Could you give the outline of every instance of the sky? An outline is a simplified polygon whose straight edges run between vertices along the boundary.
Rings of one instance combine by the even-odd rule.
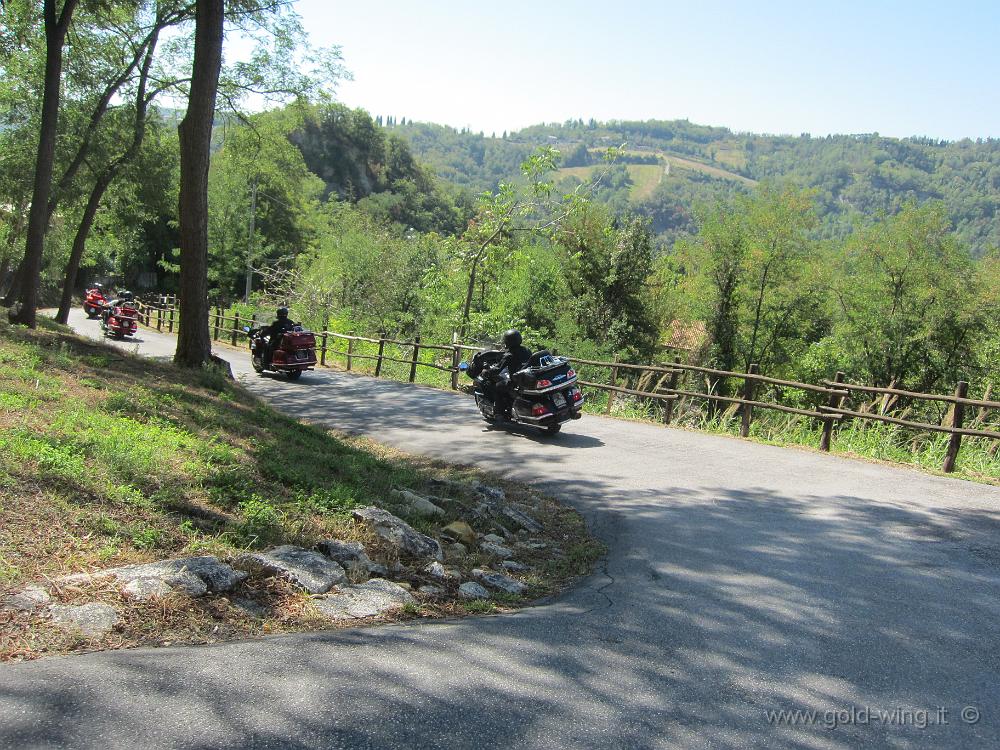
[[[493,3],[445,0],[297,0],[296,7],[315,46],[339,45],[353,79],[338,86],[338,100],[380,114],[499,134],[533,124],[578,119],[679,119],[746,132],[780,134],[877,133],[895,137],[920,136],[952,140],[1000,135],[1000,2],[846,1],[825,2],[727,2],[704,0],[677,2],[507,0]]]

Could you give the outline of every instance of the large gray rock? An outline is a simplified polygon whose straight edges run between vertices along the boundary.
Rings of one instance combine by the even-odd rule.
[[[444,510],[433,503],[430,499],[406,489],[401,489],[397,490],[392,490],[391,494],[398,498],[408,507],[410,511],[418,514],[432,516],[441,516],[445,514]]]
[[[196,556],[114,568],[94,573],[70,576],[61,580],[70,582],[85,581],[113,577],[126,587],[136,579],[158,579],[175,589],[192,596],[200,596],[209,591],[216,593],[225,593],[230,591],[246,578],[247,574],[219,561],[215,556]],[[146,583],[136,586],[132,589],[151,589],[153,584]]]
[[[490,587],[511,594],[520,596],[527,590],[527,586],[521,582],[506,575],[482,569],[472,569],[472,574],[476,579]]]
[[[12,610],[23,612],[30,612],[49,603],[51,598],[47,591],[39,586],[35,585],[30,585],[21,591],[7,596],[3,601],[3,605],[0,609]]]
[[[477,483],[473,485],[473,489],[477,492],[488,502],[492,504],[502,503],[505,499],[505,493],[502,488],[486,485],[482,483]]]
[[[346,620],[377,616],[400,609],[407,604],[416,602],[413,596],[404,588],[390,581],[376,578],[361,584],[339,586],[325,596],[313,600],[317,608],[326,616],[335,620]]]
[[[502,567],[507,570],[513,572],[525,572],[530,570],[530,566],[521,563],[517,561],[508,559],[501,562]]]
[[[267,551],[243,554],[236,560],[240,565],[259,565],[268,571],[286,578],[312,594],[321,594],[327,592],[334,586],[347,580],[343,567],[320,553],[292,545],[283,545]]]
[[[164,597],[174,592],[174,588],[163,579],[151,578],[135,578],[125,585],[123,590],[125,594],[134,599],[141,600]],[[205,584],[196,577],[192,577],[201,585],[202,595],[207,588]]]
[[[543,526],[533,518],[525,513],[517,509],[510,506],[506,506],[501,510],[501,514],[511,521],[517,526],[532,534],[536,534],[543,531]]]
[[[101,603],[90,603],[82,605],[50,605],[49,610],[53,622],[67,629],[77,629],[89,638],[99,638],[109,632],[119,620],[118,612],[109,605]]]
[[[442,549],[437,541],[415,530],[402,520],[385,510],[374,506],[353,510],[354,518],[370,527],[374,532],[394,546],[401,553],[413,557],[443,559]]]
[[[490,555],[504,559],[509,558],[513,555],[513,550],[508,547],[492,541],[483,541],[480,545],[480,550]]]
[[[458,593],[460,598],[467,600],[488,599],[490,596],[489,591],[479,584],[471,580],[460,585],[458,589]]]
[[[343,566],[352,562],[363,562],[368,560],[364,545],[360,542],[335,539],[322,540],[317,545],[317,549],[331,559]]]

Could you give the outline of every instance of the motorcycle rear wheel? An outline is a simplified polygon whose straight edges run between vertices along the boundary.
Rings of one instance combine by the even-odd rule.
[[[561,429],[562,424],[553,424],[555,425],[550,425],[545,428],[546,435],[555,435],[559,433]]]
[[[261,357],[254,355],[252,357],[252,366],[256,373],[260,373],[264,370]]]
[[[287,372],[288,380],[293,381],[298,380],[302,373],[302,370],[290,370]]]

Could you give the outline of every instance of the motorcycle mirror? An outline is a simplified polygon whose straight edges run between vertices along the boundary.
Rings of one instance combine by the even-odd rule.
[[[464,361],[459,364],[458,369],[463,372],[468,370],[469,368],[469,363]]]

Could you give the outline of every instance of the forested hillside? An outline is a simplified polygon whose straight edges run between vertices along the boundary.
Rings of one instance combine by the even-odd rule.
[[[899,139],[870,134],[821,137],[738,134],[724,128],[699,126],[685,121],[621,121],[605,123],[578,120],[559,124],[534,126],[516,132],[490,136],[421,123],[405,122],[390,126],[390,132],[406,137],[418,157],[433,166],[444,180],[482,190],[494,188],[499,181],[516,176],[519,162],[537,146],[553,146],[562,152],[566,186],[581,178],[581,169],[595,160],[595,151],[627,143],[626,162],[661,167],[654,188],[637,191],[637,170],[622,170],[604,197],[618,209],[632,208],[652,219],[652,229],[668,241],[694,228],[693,205],[725,193],[748,189],[753,181],[782,180],[814,191],[823,236],[844,237],[858,218],[896,212],[908,201],[941,200],[962,244],[978,257],[1000,244],[1000,141],[995,139],[946,142],[919,138]]]

